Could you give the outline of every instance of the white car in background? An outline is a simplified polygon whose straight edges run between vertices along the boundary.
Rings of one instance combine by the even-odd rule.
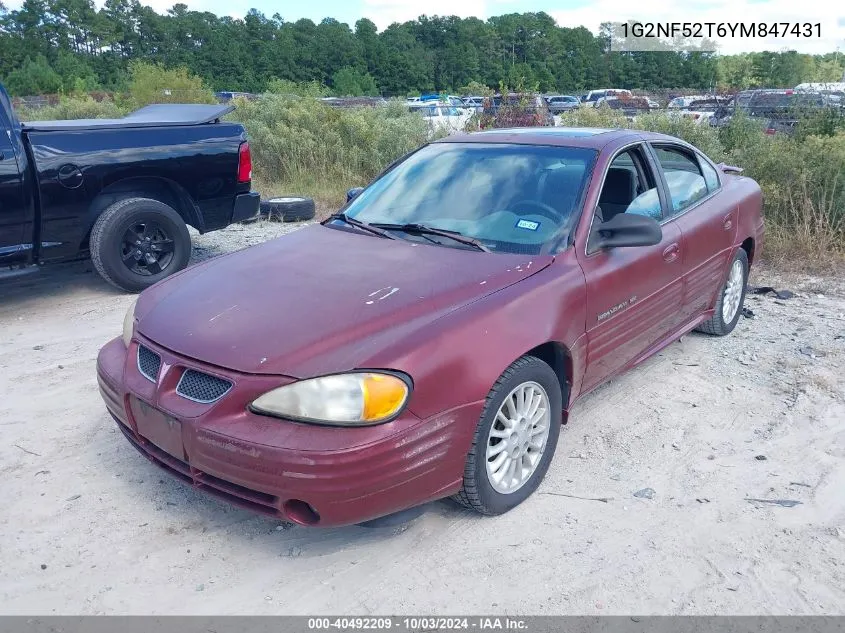
[[[604,100],[610,97],[628,97],[632,96],[631,91],[626,89],[599,89],[590,91],[580,97],[582,104],[588,107],[595,107]]]
[[[671,110],[675,110],[687,108],[695,101],[702,101],[709,98],[705,95],[694,95],[690,96],[685,96],[677,97],[669,101],[667,108]]]
[[[473,112],[465,108],[461,108],[441,102],[422,102],[409,105],[410,111],[419,113],[428,123],[432,132],[444,131],[448,134],[454,134],[464,132]]]
[[[465,97],[462,101],[463,107],[475,112],[481,113],[483,109],[484,105],[484,97],[480,96],[471,96]]]

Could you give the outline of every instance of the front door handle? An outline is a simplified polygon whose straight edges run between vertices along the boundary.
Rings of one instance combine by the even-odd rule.
[[[733,213],[731,213],[724,217],[723,222],[723,226],[724,230],[728,231],[732,229],[733,227]]]
[[[680,249],[678,243],[673,243],[666,248],[663,252],[663,258],[666,262],[670,262],[675,261],[678,257]]]

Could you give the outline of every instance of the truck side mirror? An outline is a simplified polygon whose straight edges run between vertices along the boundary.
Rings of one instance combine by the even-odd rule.
[[[347,190],[347,202],[351,201],[354,198],[362,192],[364,188],[362,187],[355,187]]]

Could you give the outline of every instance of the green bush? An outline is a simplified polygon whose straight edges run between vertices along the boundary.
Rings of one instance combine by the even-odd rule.
[[[580,107],[573,110],[566,112],[561,115],[560,126],[573,127],[603,128],[614,129],[626,129],[631,127],[631,123],[627,119],[625,115],[620,111],[601,107]]]
[[[19,108],[16,112],[19,118],[24,121],[41,120],[59,120],[105,118],[118,118],[123,116],[127,111],[125,107],[120,107],[113,101],[106,99],[98,101],[87,95],[83,97],[61,97],[58,104],[35,109]]]
[[[237,109],[230,117],[245,124],[250,141],[256,179],[261,183],[298,189],[298,193],[320,194],[336,200],[339,193],[353,186],[366,184],[392,161],[426,142],[429,136],[429,129],[424,119],[408,111],[403,102],[395,101],[381,107],[333,108],[313,98],[267,94],[255,101],[237,99]]]

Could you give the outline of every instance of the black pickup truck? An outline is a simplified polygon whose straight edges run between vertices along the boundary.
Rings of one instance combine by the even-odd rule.
[[[108,282],[128,292],[137,292],[186,267],[192,251],[188,224],[203,234],[256,216],[259,211],[259,195],[251,191],[251,155],[243,126],[221,120],[234,106],[165,104],[147,106],[120,119],[20,122],[15,115],[8,95],[0,84],[0,278],[37,269],[42,264],[90,256],[98,273]]]

